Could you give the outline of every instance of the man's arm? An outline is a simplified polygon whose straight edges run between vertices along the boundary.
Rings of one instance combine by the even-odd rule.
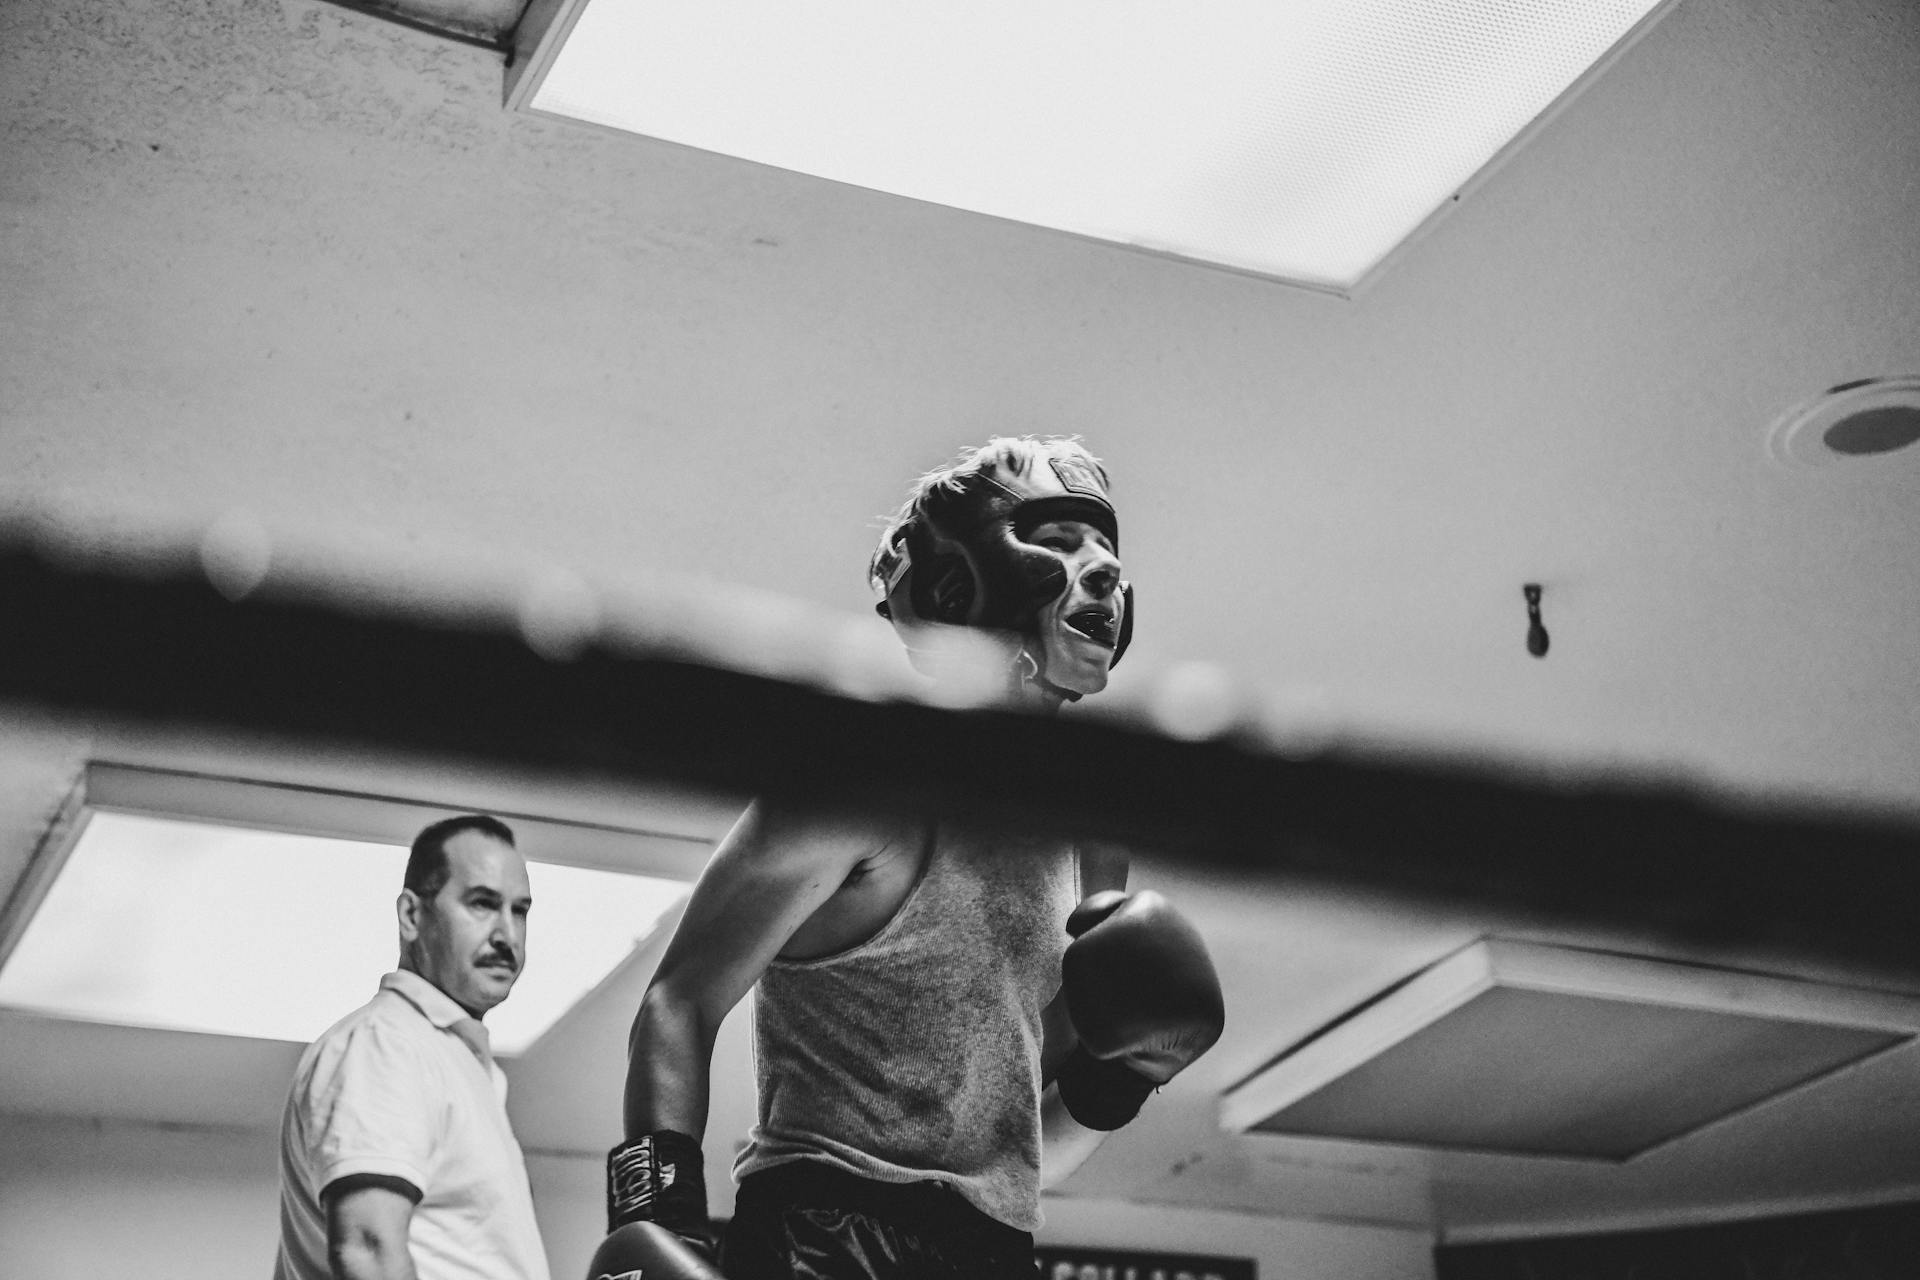
[[[841,885],[878,842],[871,826],[858,820],[797,813],[756,801],[721,842],[690,896],[688,906],[642,1000],[632,1031],[624,1103],[625,1133],[630,1139],[667,1128],[702,1139],[707,1118],[712,1051],[720,1024],[796,932]]]
[[[420,1192],[402,1179],[360,1174],[341,1179],[328,1186],[321,1195],[326,1208],[329,1263],[333,1280],[417,1280],[408,1246],[411,1216]]]
[[[1068,1114],[1052,1076],[1078,1041],[1067,1013],[1064,989],[1055,995],[1043,1014],[1043,1078],[1046,1082],[1041,1098],[1042,1147],[1041,1188],[1053,1188],[1083,1164],[1108,1135],[1106,1131],[1092,1129],[1078,1123]],[[1129,854],[1117,845],[1083,843],[1078,851],[1082,897],[1106,890],[1125,890],[1129,867]]]
[[[595,1260],[613,1271],[660,1269],[663,1244],[679,1249],[672,1236],[704,1252],[712,1246],[701,1146],[708,1114],[709,1075],[715,1038],[722,1020],[784,947],[880,843],[874,823],[754,803],[723,840],[696,885],[633,1024],[624,1099],[624,1141],[608,1154],[608,1236]]]

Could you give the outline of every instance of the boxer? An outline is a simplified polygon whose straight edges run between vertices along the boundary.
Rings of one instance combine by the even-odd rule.
[[[1127,855],[1115,847],[1037,837],[980,815],[877,816],[761,799],[749,807],[704,869],[634,1021],[624,1105],[626,1139],[609,1154],[609,1236],[594,1259],[592,1275],[758,1280],[775,1277],[1031,1278],[1042,1179],[1063,1176],[1219,1037],[1224,1016],[1217,977],[1198,933],[1157,894],[1126,892]],[[1121,572],[1118,520],[1104,467],[1075,441],[998,438],[920,480],[882,535],[868,575],[917,668],[942,676],[942,637],[958,629],[987,638],[1006,697],[1043,713],[1102,690],[1133,633],[1133,591]],[[706,1206],[704,1139],[712,1049],[721,1020],[752,989],[758,1118],[736,1162],[736,1211],[718,1251]]]

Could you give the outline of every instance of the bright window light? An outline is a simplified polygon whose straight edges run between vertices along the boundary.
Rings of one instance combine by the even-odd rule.
[[[0,1005],[76,1019],[304,1042],[371,997],[381,974],[395,967],[398,947],[394,907],[408,850],[395,845],[277,833],[138,815],[94,812],[0,974]],[[529,961],[510,997],[485,1017],[496,1054],[521,1053],[630,955],[688,890],[680,881],[529,860],[534,906],[529,921]]]
[[[1348,290],[1669,0],[1189,0],[1155,3],[1094,0],[565,0],[513,98],[532,109],[886,192],[1191,258],[1334,291]]]

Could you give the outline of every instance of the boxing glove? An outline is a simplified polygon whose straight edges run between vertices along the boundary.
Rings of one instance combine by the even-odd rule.
[[[1218,977],[1199,932],[1157,893],[1108,890],[1087,897],[1070,915],[1066,929],[1073,938],[1064,955],[1062,978],[1068,1013],[1079,1042],[1062,1066],[1058,1078],[1062,1100],[1078,1123],[1097,1129],[1116,1129],[1132,1119],[1151,1092],[1217,1042],[1224,1025],[1224,1005]]]
[[[684,1240],[654,1222],[636,1221],[620,1227],[605,1239],[592,1257],[586,1280],[671,1280],[724,1280],[721,1273]]]

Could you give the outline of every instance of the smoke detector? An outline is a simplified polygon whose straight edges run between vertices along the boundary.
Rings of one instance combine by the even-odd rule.
[[[1876,458],[1898,453],[1920,457],[1920,449],[1913,448],[1920,439],[1920,375],[1862,379],[1840,384],[1798,405],[1774,423],[1769,438],[1769,450],[1778,462],[1795,467],[1816,467]]]

